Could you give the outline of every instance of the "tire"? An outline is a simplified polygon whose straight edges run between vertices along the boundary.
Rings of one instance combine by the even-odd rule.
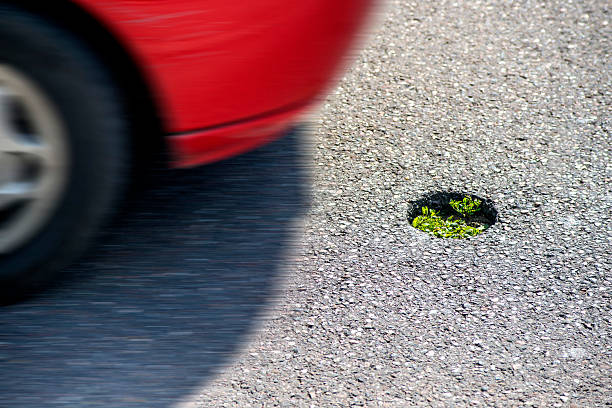
[[[24,160],[15,166],[17,177],[32,177],[26,184],[37,191],[21,201],[12,196],[3,209],[0,202],[0,244],[3,233],[8,238],[0,248],[0,303],[10,303],[36,291],[51,281],[61,269],[82,252],[108,214],[121,190],[124,171],[127,167],[128,135],[121,98],[104,66],[78,38],[50,21],[12,6],[0,5],[0,82],[0,90],[5,89],[6,105],[14,104],[9,122],[11,130],[5,132],[4,153],[0,139],[0,162],[10,169],[10,161]],[[34,143],[46,155],[32,156],[14,153],[13,141],[19,126],[35,135],[33,142],[20,140],[21,144]],[[33,207],[45,212],[32,212],[38,223],[34,227],[26,222],[22,211],[32,211]],[[5,171],[5,185],[15,186],[15,180],[6,180],[10,171]],[[15,119],[17,106],[22,113]],[[34,166],[35,171],[22,170]]]

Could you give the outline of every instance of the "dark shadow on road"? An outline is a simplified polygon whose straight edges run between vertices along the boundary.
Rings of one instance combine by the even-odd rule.
[[[195,169],[178,171],[156,170],[154,184],[132,199],[102,240],[78,263],[69,268],[72,278],[63,282],[54,289],[26,302],[2,308],[0,314],[0,407],[168,407],[187,395],[193,393],[233,356],[256,326],[257,319],[274,296],[295,234],[294,228],[307,206],[307,175],[303,167],[302,144],[299,132],[293,132],[287,137],[255,152],[217,164]]]

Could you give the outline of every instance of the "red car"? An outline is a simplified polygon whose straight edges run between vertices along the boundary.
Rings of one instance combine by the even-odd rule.
[[[0,2],[0,291],[2,295],[27,290],[43,282],[83,248],[118,197],[123,178],[137,154],[162,139],[171,159],[171,166],[184,167],[216,161],[251,149],[281,135],[328,85],[375,0],[259,0],[239,1],[217,0],[18,0]]]

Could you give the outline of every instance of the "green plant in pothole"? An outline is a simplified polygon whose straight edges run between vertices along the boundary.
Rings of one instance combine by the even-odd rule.
[[[469,217],[480,211],[481,207],[482,201],[476,198],[475,199],[465,196],[462,201],[456,200],[450,200],[449,204],[450,204],[452,208],[464,217]]]
[[[439,211],[426,207],[422,207],[422,214],[414,218],[412,222],[413,227],[437,237],[444,238],[454,238],[459,239],[473,237],[483,232],[488,226],[488,225],[474,221],[473,217],[477,215],[481,209],[481,200],[466,197],[462,200],[450,200],[449,204],[460,216],[452,215],[446,217],[442,216]]]

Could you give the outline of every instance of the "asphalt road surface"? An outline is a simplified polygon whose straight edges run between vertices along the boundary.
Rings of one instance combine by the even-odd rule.
[[[187,398],[202,387],[220,367],[227,364],[257,324],[258,318],[275,297],[296,237],[308,201],[300,138],[296,132],[259,151],[222,163],[192,170],[174,171],[157,169],[128,203],[87,256],[67,271],[68,276],[52,289],[29,301],[3,308],[0,319],[0,407],[170,407]]]
[[[202,391],[198,407],[339,407],[482,406],[599,407],[612,405],[612,151],[611,10],[609,1],[401,1],[390,1],[386,17],[335,92],[327,99],[314,137],[312,205],[307,215],[300,255],[282,301],[257,338],[232,367]],[[412,201],[439,191],[469,192],[494,201],[501,219],[480,237],[464,241],[434,239],[412,228],[406,216]]]
[[[66,406],[143,407],[324,407],[489,406],[596,407],[612,405],[612,252],[611,37],[610,6],[608,1],[454,1],[427,2],[393,1],[350,70],[324,104],[317,124],[305,134],[295,134],[260,150],[220,164],[184,172],[159,171],[159,180],[134,200],[86,258],[70,269],[74,277],[41,297],[4,309],[0,319],[0,407]],[[494,201],[500,220],[480,236],[469,240],[441,240],[412,229],[407,214],[413,202],[432,192],[463,191]]]

